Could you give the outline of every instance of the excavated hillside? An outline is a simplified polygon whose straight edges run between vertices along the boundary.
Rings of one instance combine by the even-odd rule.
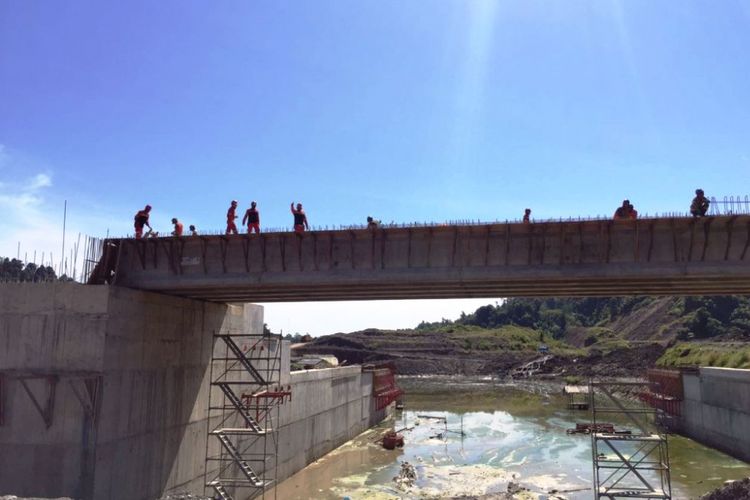
[[[656,364],[658,359],[685,358],[684,350],[696,345],[705,346],[728,340],[744,342],[750,329],[743,322],[748,300],[735,298],[728,302],[722,298],[640,298],[628,299],[513,299],[501,305],[483,307],[455,321],[421,325],[414,329],[393,331],[375,329],[324,336],[295,348],[294,354],[335,354],[340,362],[357,363],[393,361],[401,374],[487,374],[502,376],[522,365],[541,356],[540,347],[545,346],[554,357],[544,365],[542,372],[561,376],[572,375],[633,376]],[[676,352],[666,350],[677,343]]]

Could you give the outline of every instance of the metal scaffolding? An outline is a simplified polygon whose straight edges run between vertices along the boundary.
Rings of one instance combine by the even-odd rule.
[[[214,333],[213,352],[210,370],[210,383],[206,447],[205,486],[221,499],[266,497],[270,492],[275,499],[279,441],[277,429],[279,423],[280,405],[291,398],[290,386],[282,387],[281,382],[281,362],[282,340],[280,335],[266,333],[256,334],[224,332],[218,334]]]
[[[616,390],[640,391],[648,383],[638,382],[607,382],[591,381],[589,385],[592,421],[591,432],[594,487],[594,499],[637,498],[672,499],[669,465],[668,443],[666,434],[662,433],[658,425],[658,415],[661,410],[630,401],[626,404],[615,395]],[[613,429],[612,421],[617,425],[621,425],[623,429]]]

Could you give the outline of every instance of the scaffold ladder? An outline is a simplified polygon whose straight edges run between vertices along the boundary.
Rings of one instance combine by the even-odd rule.
[[[263,428],[258,423],[252,416],[249,409],[242,403],[240,399],[235,393],[228,382],[218,382],[214,385],[218,385],[227,398],[244,420],[248,428],[259,434],[264,432]]]
[[[210,386],[207,426],[205,487],[212,489],[215,495],[222,500],[231,500],[235,498],[253,498],[265,495],[271,485],[275,485],[278,466],[278,438],[274,428],[279,419],[279,407],[291,393],[289,388],[285,391],[280,388],[282,339],[279,335],[265,333],[257,334],[223,332],[213,335],[214,341],[210,372]],[[221,444],[218,448],[209,445],[216,440]],[[262,398],[267,404],[260,404]]]

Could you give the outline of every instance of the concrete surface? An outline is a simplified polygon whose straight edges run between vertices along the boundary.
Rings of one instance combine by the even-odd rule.
[[[300,237],[292,233],[270,233],[250,235],[111,240],[107,248],[120,250],[115,260],[108,254],[109,270],[102,261],[93,281],[110,279],[118,285],[207,300],[260,302],[287,301],[522,296],[582,296],[712,294],[750,293],[750,216],[725,217],[583,221],[407,227],[309,232]]]
[[[684,400],[682,410],[681,431],[695,440],[723,451],[740,459],[750,462],[750,370],[723,368],[701,367],[698,374],[683,373]]]
[[[0,284],[0,493],[25,496],[144,500],[174,493],[204,494],[205,454],[216,455],[220,447],[214,437],[207,442],[211,355],[222,352],[219,343],[214,344],[213,332],[263,332],[263,312],[261,306],[216,304],[110,286],[85,286],[72,283],[23,284]],[[385,413],[373,410],[371,379],[356,366],[327,370],[289,373],[289,343],[278,343],[282,348],[281,382],[292,386],[293,400],[280,408],[279,447],[279,478],[288,476],[380,420]],[[39,412],[23,385],[24,382],[43,411]],[[46,397],[54,386],[54,398]]]
[[[375,411],[372,395],[372,373],[362,373],[360,366],[352,366],[318,370],[291,372],[292,402],[281,408],[281,416],[278,481],[289,477],[302,468],[379,422],[386,417],[389,410]]]

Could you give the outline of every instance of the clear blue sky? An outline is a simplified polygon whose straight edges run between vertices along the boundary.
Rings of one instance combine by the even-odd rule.
[[[69,230],[95,235],[132,233],[132,214],[147,202],[154,206],[152,220],[157,229],[168,230],[171,216],[206,229],[220,229],[229,200],[258,201],[264,226],[290,226],[289,202],[302,201],[314,226],[360,223],[368,213],[388,222],[518,218],[527,205],[538,218],[609,214],[627,196],[641,213],[685,210],[696,186],[715,196],[750,194],[750,1],[561,0],[557,1],[223,1],[56,2],[1,0],[0,5],[0,164],[1,254],[15,254],[18,240],[25,251],[59,248],[62,200],[69,200]]]

